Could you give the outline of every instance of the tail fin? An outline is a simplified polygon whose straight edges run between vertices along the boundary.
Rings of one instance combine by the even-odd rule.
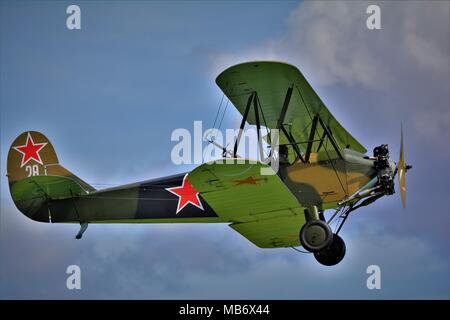
[[[23,133],[16,138],[12,144],[9,150],[7,162],[7,173],[11,195],[18,209],[28,217],[34,220],[44,222],[51,222],[51,217],[49,206],[49,201],[68,198],[88,193],[94,191],[94,188],[82,180],[60,165],[55,151],[50,141],[41,133],[34,131],[29,131]]]

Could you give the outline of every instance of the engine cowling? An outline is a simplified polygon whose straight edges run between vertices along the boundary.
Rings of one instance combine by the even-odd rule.
[[[380,185],[383,192],[388,195],[391,195],[395,193],[394,184],[394,171],[391,166],[389,159],[389,149],[387,144],[382,144],[382,145],[375,147],[373,151],[373,157],[375,158],[374,162],[374,166],[377,171],[378,181],[379,185]]]

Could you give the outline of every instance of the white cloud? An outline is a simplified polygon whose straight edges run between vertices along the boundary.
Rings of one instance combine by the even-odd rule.
[[[411,57],[414,62],[417,63],[417,67],[434,74],[439,77],[448,79],[449,75],[449,30],[450,26],[449,11],[449,1],[440,1],[436,3],[420,3],[414,2],[410,5],[401,8],[404,12],[402,29],[404,33],[402,47],[404,55]]]
[[[323,88],[338,88],[340,92],[348,88],[351,94],[365,96],[360,99],[360,105],[352,105],[350,110],[355,110],[354,121],[359,122],[367,122],[364,112],[376,105],[375,117],[379,117],[378,121],[396,121],[397,126],[402,120],[406,127],[414,130],[415,138],[421,144],[425,143],[442,149],[444,132],[448,134],[450,122],[449,103],[450,72],[449,59],[449,2],[437,1],[379,2],[381,10],[381,30],[369,30],[366,26],[366,7],[374,2],[336,1],[306,1],[299,4],[287,19],[285,34],[275,39],[268,39],[264,44],[254,44],[237,52],[209,53],[212,72],[216,74],[231,65],[250,60],[282,60],[298,66],[325,102],[329,91]],[[346,114],[345,110],[331,110],[340,119]],[[341,108],[347,103],[356,102],[349,97],[341,102]],[[377,128],[367,124],[369,130],[376,132]],[[342,123],[352,129],[352,124]]]
[[[230,65],[247,60],[284,60],[300,67],[304,73],[310,74],[317,85],[329,85],[343,83],[347,85],[357,85],[372,89],[388,88],[389,84],[400,80],[405,75],[393,70],[396,64],[411,61],[411,65],[405,66],[407,72],[413,71],[420,67],[427,72],[448,80],[449,61],[448,56],[448,2],[437,2],[432,5],[423,2],[393,3],[381,3],[382,30],[369,30],[366,26],[366,7],[373,2],[335,1],[307,1],[301,3],[292,13],[288,19],[286,33],[278,39],[271,39],[262,45],[255,45],[244,49],[237,53],[210,54],[214,71],[219,71]],[[421,29],[434,31],[435,33],[425,32]]]

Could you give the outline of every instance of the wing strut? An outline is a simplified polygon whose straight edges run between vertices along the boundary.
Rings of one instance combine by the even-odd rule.
[[[234,148],[233,156],[236,158],[237,156],[237,151],[240,139],[241,139],[242,133],[243,130],[247,119],[250,107],[255,94],[255,92],[252,92],[248,99],[246,107],[241,123],[237,138],[235,143]]]
[[[298,143],[296,143],[295,139],[292,135],[291,133],[287,132],[286,128],[283,125],[281,128],[282,130],[289,142],[292,146],[298,157],[304,164],[305,162],[305,161],[298,146]]]
[[[302,162],[305,162],[304,158],[303,158],[300,150],[294,138],[291,133],[288,132],[284,126],[284,121],[291,98],[293,90],[293,86],[287,89],[287,91],[281,112],[277,122],[277,128],[283,132],[289,142],[292,146],[298,158],[300,158]]]
[[[237,151],[242,134],[252,103],[254,108],[255,120],[257,129],[258,145],[261,159],[264,159],[264,153],[262,143],[261,132],[261,124],[259,114],[259,110],[261,110],[261,114],[265,123],[264,115],[258,98],[257,92],[252,92],[248,98],[246,107],[240,126],[239,132],[235,142],[233,155],[236,159],[237,155]],[[284,102],[283,109],[283,114],[282,118],[284,119],[292,92],[292,88],[289,88]],[[281,122],[281,127],[287,138],[293,141],[293,137],[287,133]],[[300,151],[299,151],[297,146],[293,147],[297,147],[296,152],[301,157]]]
[[[310,154],[311,154],[311,150],[314,140],[315,133],[316,131],[316,127],[319,119],[318,115],[315,115],[313,119],[308,143],[305,156],[305,162],[309,162]]]
[[[312,118],[311,128],[308,141],[302,142],[296,142],[292,134],[288,131],[283,123],[289,106],[293,90],[293,87],[288,87],[281,112],[277,122],[277,128],[282,131],[293,148],[298,158],[304,163],[309,162],[313,144],[316,141],[320,141],[317,151],[320,149],[327,137],[330,141],[338,156],[342,159],[343,157],[338,145],[335,140],[330,130],[322,120],[319,114],[315,114]],[[253,103],[256,125],[257,129],[258,143],[261,159],[264,158],[262,146],[262,142],[260,134],[261,126],[259,115],[258,97],[257,92],[254,91],[249,95],[234,147],[233,157],[237,157],[237,151],[242,134],[244,128],[251,108]],[[323,128],[323,136],[318,140],[314,139],[318,124]],[[304,157],[298,145],[303,143],[307,143],[306,151]]]
[[[280,130],[283,125],[283,124],[285,117],[289,104],[291,97],[293,89],[291,86],[290,88],[288,88],[280,115],[278,120],[277,127]]]
[[[312,118],[308,107],[304,99],[300,89],[296,86],[298,92],[308,114],[312,121],[312,127],[310,133],[309,140],[305,157],[306,162],[309,161],[313,141],[318,120],[323,129],[323,136],[321,137],[321,141],[317,149],[317,153],[322,145],[327,135],[334,148],[337,153],[341,159],[343,158],[338,146],[332,135],[331,131],[325,124],[321,118],[319,114],[317,114]]]
[[[258,146],[259,148],[261,162],[262,161],[264,160],[264,156],[262,142],[260,135],[260,122],[258,108],[258,102],[257,93],[255,92],[253,100],[255,116],[256,123],[257,129]]]
[[[343,157],[336,142],[329,129],[325,124],[321,118],[317,115],[321,126],[328,137],[334,148],[336,152],[341,159],[343,159]]]

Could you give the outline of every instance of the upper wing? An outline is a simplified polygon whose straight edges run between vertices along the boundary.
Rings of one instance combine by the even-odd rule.
[[[262,118],[270,129],[277,128],[280,117],[283,113],[283,106],[287,95],[291,95],[289,101],[282,124],[293,137],[296,142],[314,140],[308,150],[316,152],[321,148],[332,150],[334,146],[326,141],[326,137],[322,123],[326,126],[337,145],[338,149],[349,148],[362,153],[368,152],[350,133],[346,131],[332,115],[297,68],[288,64],[277,62],[266,62],[250,62],[232,66],[221,73],[216,79],[216,83],[239,111],[244,114],[251,94],[256,93],[262,114]],[[256,124],[256,119],[253,112],[248,112],[247,121],[251,124]],[[286,135],[280,133],[280,143],[286,143],[290,142]],[[314,116],[320,117],[320,124],[314,124]],[[303,152],[308,148],[305,144],[298,144]],[[313,135],[310,130],[314,130]],[[321,137],[324,141],[320,142]],[[290,89],[291,93],[287,94]]]
[[[239,159],[229,159],[225,161],[237,161],[232,164],[207,163],[198,167],[188,175],[189,181],[219,216],[235,223],[230,226],[258,246],[263,247],[274,247],[299,245],[298,234],[301,227],[305,222],[304,212],[298,201],[277,175],[261,175],[261,168],[271,170],[269,166],[259,163],[251,163],[247,160]],[[295,232],[296,236],[292,237]]]

